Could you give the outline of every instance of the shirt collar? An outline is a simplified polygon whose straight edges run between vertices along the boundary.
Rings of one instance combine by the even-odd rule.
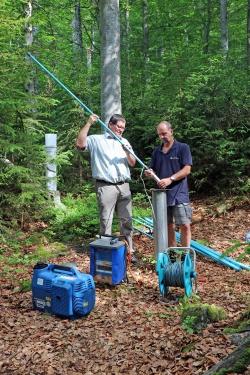
[[[174,141],[171,147],[168,152],[169,152],[175,148],[177,146],[175,138]],[[162,143],[159,148],[160,148],[160,150],[161,152],[164,144],[164,143]]]
[[[110,134],[107,130],[104,134],[104,137],[108,139],[109,138],[114,138],[112,134]]]
[[[104,133],[104,137],[107,139],[116,139],[112,134],[107,131]],[[119,138],[122,140],[123,138],[124,137]]]

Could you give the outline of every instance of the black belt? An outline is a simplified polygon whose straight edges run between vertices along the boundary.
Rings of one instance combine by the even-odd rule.
[[[116,183],[103,180],[97,179],[96,178],[96,182],[102,183],[108,185],[121,185],[128,182],[129,181],[122,181],[116,182]]]

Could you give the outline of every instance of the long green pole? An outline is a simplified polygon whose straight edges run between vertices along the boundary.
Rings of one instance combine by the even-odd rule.
[[[93,113],[90,108],[87,107],[74,93],[70,90],[52,73],[40,62],[39,62],[37,58],[30,53],[28,51],[28,55],[32,61],[36,63],[41,69],[43,71],[47,74],[60,86],[75,100],[79,103],[82,108],[89,114],[93,114]],[[148,169],[147,165],[145,165],[141,159],[135,155],[133,151],[129,150],[123,143],[119,137],[101,120],[97,118],[97,122],[109,132],[118,142],[122,144],[122,145],[139,163],[143,168]],[[154,176],[152,176],[155,180],[157,182],[161,181],[160,180],[155,174]]]

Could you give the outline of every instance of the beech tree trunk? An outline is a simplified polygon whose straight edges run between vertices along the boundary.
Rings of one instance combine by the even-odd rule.
[[[149,37],[148,18],[148,1],[146,0],[142,0],[142,12],[143,26],[142,24],[143,30],[143,44],[142,48],[143,52],[143,58],[144,62],[143,71],[143,80],[145,84],[147,80],[147,67],[148,57],[149,41]]]
[[[33,43],[34,36],[37,30],[33,26],[30,21],[30,20],[32,16],[33,9],[33,5],[32,0],[29,0],[25,9],[25,36],[26,46],[31,47]],[[33,67],[31,67],[32,73],[30,76],[27,80],[25,86],[26,90],[31,94],[35,94],[37,91],[37,82],[36,78],[33,73]]]
[[[220,19],[221,37],[221,46],[223,54],[226,56],[228,52],[228,26],[227,7],[227,0],[220,0]]]
[[[76,0],[74,4],[74,14],[72,22],[72,39],[73,45],[74,59],[75,63],[80,63],[78,62],[82,61],[83,55],[83,50],[82,33],[81,14],[80,1]]]
[[[131,79],[131,75],[130,56],[130,32],[131,34],[130,27],[130,0],[127,0],[127,4],[125,17],[126,23],[126,59],[127,73],[128,87],[130,87]]]
[[[206,54],[208,54],[209,48],[209,38],[210,34],[211,20],[211,0],[207,0],[206,9],[206,19],[204,23],[204,43],[203,52]]]
[[[119,0],[100,0],[100,21],[101,43],[101,113],[103,121],[107,123],[110,117],[115,113],[121,114],[122,110],[121,105],[121,90],[120,67],[120,31],[119,8]]]
[[[248,4],[247,17],[247,65],[249,68],[250,64],[250,0],[248,0]]]

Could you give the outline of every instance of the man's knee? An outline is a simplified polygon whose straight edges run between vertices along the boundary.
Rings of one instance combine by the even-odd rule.
[[[124,217],[120,219],[121,224],[121,228],[124,228],[126,230],[132,231],[133,227],[132,222],[132,217],[130,217],[124,218]]]
[[[190,224],[181,224],[180,227],[180,229],[187,233],[188,232],[192,229],[191,228]]]

